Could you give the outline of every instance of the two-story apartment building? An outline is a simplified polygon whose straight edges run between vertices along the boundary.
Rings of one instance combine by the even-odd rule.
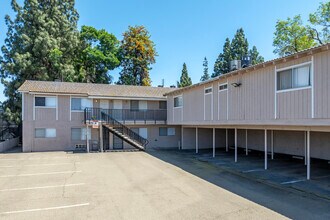
[[[22,95],[23,146],[23,152],[41,151],[70,150],[85,148],[89,150],[106,150],[130,148],[133,146],[143,149],[148,142],[149,146],[157,147],[178,146],[181,134],[181,130],[179,126],[167,126],[167,101],[163,94],[174,90],[173,88],[153,87],[125,86],[100,84],[82,83],[50,82],[42,81],[26,81],[19,89]],[[111,115],[111,126],[109,119],[108,115]],[[102,120],[102,127],[100,122]]]
[[[224,147],[228,151],[228,147],[234,147],[235,151],[234,160],[238,161],[237,154],[238,148],[243,148],[246,154],[252,149],[264,152],[265,170],[268,166],[268,153],[274,159],[274,153],[279,153],[300,156],[304,157],[307,168],[307,178],[310,178],[310,157],[330,160],[330,57],[329,44],[313,48],[288,56],[245,68],[236,70],[208,81],[195,84],[191,86],[166,93],[168,106],[167,117],[168,125],[181,125],[182,149],[196,149],[196,153],[203,148],[213,148],[213,157],[217,148]]]

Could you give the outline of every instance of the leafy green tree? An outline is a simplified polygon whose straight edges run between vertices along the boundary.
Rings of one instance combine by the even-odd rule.
[[[302,50],[307,49],[316,45],[316,43],[310,35],[307,27],[303,26],[301,16],[297,15],[295,17],[277,21],[276,26],[276,30],[274,34],[273,46],[275,47],[274,53],[280,55],[278,56],[283,56],[292,54]]]
[[[120,52],[121,65],[122,69],[120,73],[119,82],[118,80],[117,84],[133,85],[150,86],[151,84],[151,80],[149,75],[150,65],[155,63],[155,58],[157,55],[154,42],[150,38],[150,34],[144,26],[137,26],[133,27],[129,26],[128,30],[123,35],[123,40],[121,41]]]
[[[229,63],[232,59],[231,44],[230,39],[228,38],[226,38],[225,43],[223,47],[223,52],[219,54],[219,55],[214,65],[214,71],[211,76],[212,78],[229,72]]]
[[[186,64],[184,62],[183,66],[182,73],[180,77],[180,81],[178,83],[177,81],[177,86],[180,88],[192,85],[192,81],[190,77],[189,76]]]
[[[251,58],[251,63],[252,65],[256,65],[256,64],[264,62],[264,58],[261,56],[260,56],[258,51],[255,45],[254,47],[253,45],[252,49],[249,50],[249,55]]]
[[[80,33],[81,43],[81,49],[80,56],[77,61],[77,67],[79,74],[74,75],[73,81],[77,81],[97,83],[111,83],[112,79],[109,71],[114,69],[119,66],[120,62],[118,56],[119,46],[119,42],[114,35],[109,33],[105,29],[98,30],[93,27],[87,26],[83,26]]]
[[[231,55],[232,59],[237,60],[241,60],[243,56],[248,55],[248,47],[249,47],[247,39],[245,36],[244,30],[241,28],[237,30],[235,35],[231,43]]]
[[[208,62],[206,57],[204,57],[203,66],[203,74],[200,80],[201,81],[205,81],[211,78],[210,77],[210,76],[208,72]]]
[[[58,78],[64,80],[71,79],[75,72],[75,67],[74,63],[79,42],[79,32],[77,29],[77,23],[79,16],[74,6],[75,0],[50,0],[46,1],[40,0],[25,0],[23,6],[19,5],[16,0],[12,0],[11,4],[12,8],[16,15],[14,20],[8,15],[5,16],[5,21],[8,28],[5,43],[1,49],[3,55],[0,59],[0,73],[1,81],[5,87],[4,93],[9,99],[3,103],[5,113],[5,117],[9,120],[16,122],[20,121],[20,112],[21,108],[20,103],[21,98],[17,92],[17,88],[27,79],[36,80],[53,80]]]
[[[309,15],[309,20],[310,24],[314,27],[308,26],[307,27],[311,36],[314,40],[320,44],[322,44],[326,43],[330,41],[330,2],[326,2],[328,3],[320,3],[320,5],[316,12]]]

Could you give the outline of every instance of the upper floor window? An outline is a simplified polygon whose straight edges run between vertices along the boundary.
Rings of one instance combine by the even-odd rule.
[[[311,85],[310,67],[309,63],[308,65],[306,65],[277,72],[277,90],[283,90],[296,88],[307,87]]]
[[[212,88],[206,88],[205,90],[205,94],[213,93],[212,92]]]
[[[167,109],[167,102],[165,101],[159,101],[159,109]]]
[[[130,103],[130,109],[133,110],[139,110],[139,101],[137,100],[131,100]]]
[[[182,96],[177,96],[179,97],[175,97],[174,100],[174,107],[181,107],[183,104],[183,100]]]
[[[54,128],[36,128],[35,131],[35,138],[51,138],[56,137],[56,129]]]
[[[76,110],[80,111],[83,110],[87,107],[92,107],[93,105],[92,101],[91,99],[83,98],[71,98],[71,110]]]
[[[35,106],[38,107],[56,107],[56,97],[35,97]]]
[[[223,84],[219,85],[219,91],[227,90],[228,88],[228,84],[226,83],[227,84]]]

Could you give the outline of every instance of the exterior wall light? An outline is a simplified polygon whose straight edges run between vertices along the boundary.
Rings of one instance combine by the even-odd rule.
[[[241,85],[242,84],[238,82],[236,83],[232,83],[230,84],[234,87],[240,87]]]

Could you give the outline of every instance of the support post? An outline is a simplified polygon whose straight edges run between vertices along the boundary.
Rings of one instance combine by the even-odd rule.
[[[100,135],[99,133],[100,137],[100,151],[103,152],[104,146],[104,145],[103,141],[104,143],[103,138],[103,129],[101,121],[100,123],[99,127],[100,125],[99,129]]]
[[[268,166],[267,162],[268,157],[267,152],[268,154],[267,149],[267,129],[265,129],[264,134],[264,158],[265,156],[264,161],[264,169],[267,170]]]
[[[226,152],[228,152],[228,129],[226,129]]]
[[[307,180],[310,180],[310,132],[308,129],[307,134]]]
[[[246,149],[245,148],[246,152],[246,155],[248,155],[248,136],[247,135],[248,133],[246,128],[245,132],[246,130],[245,135],[246,140],[244,141],[246,141],[245,145]]]
[[[237,162],[237,128],[235,128],[235,162]]]
[[[183,147],[183,131],[184,129],[182,125],[181,127],[181,144],[180,148],[182,151]]]
[[[215,128],[213,128],[213,159],[215,156]]]
[[[89,136],[88,133],[89,132],[88,129],[88,125],[86,125],[86,149],[88,154],[90,151],[89,141],[88,136]]]
[[[304,152],[305,156],[304,157],[304,162],[306,166],[307,164],[307,133],[305,130],[304,135]]]
[[[274,157],[274,132],[275,131],[271,130],[271,158],[273,161]]]
[[[198,129],[196,126],[196,155],[198,152]]]

